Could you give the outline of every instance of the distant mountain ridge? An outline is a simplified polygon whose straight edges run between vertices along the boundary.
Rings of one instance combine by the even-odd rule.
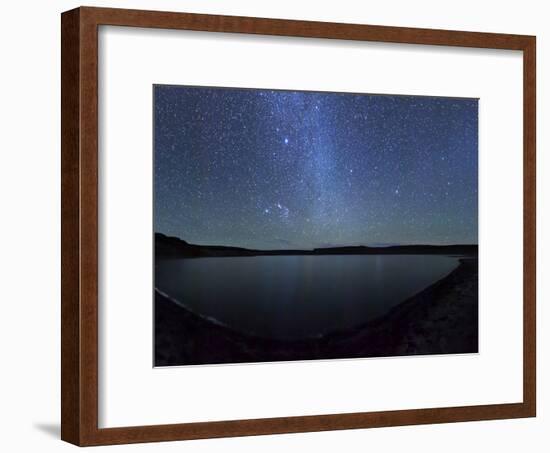
[[[285,250],[258,250],[239,247],[211,245],[201,245],[191,244],[179,238],[165,235],[161,233],[155,233],[155,256],[159,258],[200,257],[260,256],[289,255],[369,255],[392,254],[423,254],[446,255],[478,255],[478,244],[428,245],[403,245],[378,247],[360,246],[350,246],[319,248],[308,250],[293,249]]]

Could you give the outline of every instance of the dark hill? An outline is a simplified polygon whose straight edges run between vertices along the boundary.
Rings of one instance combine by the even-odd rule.
[[[206,257],[252,256],[268,255],[356,255],[369,254],[373,255],[388,254],[425,254],[456,255],[477,256],[478,246],[474,244],[438,245],[405,245],[381,247],[351,246],[324,248],[318,248],[311,250],[257,250],[238,247],[211,245],[195,245],[175,237],[167,236],[161,233],[155,233],[155,257],[160,258]]]

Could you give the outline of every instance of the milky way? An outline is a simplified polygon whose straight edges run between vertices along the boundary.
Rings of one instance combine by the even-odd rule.
[[[478,99],[218,88],[154,85],[154,213],[155,231],[180,238],[192,243],[238,246],[262,249],[307,248],[347,245],[433,244],[477,243],[478,175]]]

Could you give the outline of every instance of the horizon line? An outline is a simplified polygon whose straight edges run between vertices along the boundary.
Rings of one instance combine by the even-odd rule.
[[[440,247],[479,246],[479,242],[473,243],[450,243],[444,244],[422,243],[393,243],[385,245],[367,245],[363,244],[353,245],[330,245],[310,248],[306,247],[276,248],[269,248],[265,249],[259,248],[252,248],[236,245],[206,244],[202,244],[192,243],[178,236],[170,235],[160,232],[154,231],[154,235],[160,234],[165,237],[179,240],[188,244],[188,245],[202,247],[225,247],[242,249],[252,251],[260,251],[264,252],[275,251],[309,251],[356,247],[373,248],[410,247]]]

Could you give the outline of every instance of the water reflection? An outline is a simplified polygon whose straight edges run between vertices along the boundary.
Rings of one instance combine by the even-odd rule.
[[[155,268],[155,286],[195,312],[215,319],[237,330],[271,338],[305,338],[344,328],[352,327],[375,318],[385,313],[392,307],[445,276],[459,264],[457,258],[444,256],[424,255],[333,255],[327,256],[279,256],[233,257],[166,260],[157,260]]]

